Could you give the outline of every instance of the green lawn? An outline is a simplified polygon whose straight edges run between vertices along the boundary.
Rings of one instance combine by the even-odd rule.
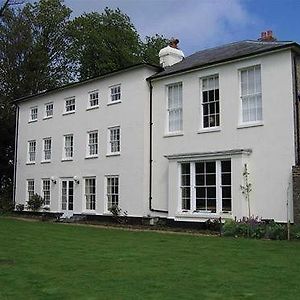
[[[0,299],[152,299],[203,299],[300,299],[300,242],[268,241],[170,234],[151,232],[137,232],[70,225],[23,221],[0,218]]]

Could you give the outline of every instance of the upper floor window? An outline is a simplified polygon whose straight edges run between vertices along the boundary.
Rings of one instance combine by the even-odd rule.
[[[109,133],[108,150],[108,154],[118,154],[120,151],[120,140],[121,136],[120,127],[118,126],[119,127],[115,127],[109,128]]]
[[[260,65],[259,65],[240,70],[241,95],[241,119],[242,123],[249,123],[253,122],[262,121],[262,100],[261,77],[261,69]]]
[[[50,161],[51,159],[52,142],[51,138],[45,138],[43,141],[43,160],[46,161]]]
[[[32,140],[28,142],[28,162],[30,163],[34,163],[36,159],[36,140]]]
[[[85,190],[86,208],[88,210],[95,210],[96,208],[96,178],[92,177],[94,178],[85,178]]]
[[[99,106],[99,93],[98,91],[94,91],[89,93],[89,97],[88,108],[94,108]]]
[[[71,134],[64,136],[64,146],[63,159],[70,160],[73,158],[73,135]]]
[[[30,110],[30,117],[29,121],[37,121],[38,115],[38,108],[36,105],[35,107],[31,107]]]
[[[121,84],[110,87],[110,101],[111,103],[116,102],[122,101],[121,100],[121,85],[119,85]]]
[[[49,118],[53,116],[53,104],[52,102],[50,103],[46,103],[45,106],[45,118]]]
[[[90,131],[92,132],[88,132],[88,139],[87,156],[89,157],[93,157],[98,156],[98,131]]]
[[[214,161],[209,161],[189,162],[181,163],[180,189],[181,193],[181,210],[194,212],[215,213],[228,213],[232,211],[231,178],[231,160],[216,160]]]
[[[42,196],[44,199],[44,204],[48,206],[50,205],[50,200],[51,196],[50,191],[50,179],[43,179],[42,182]]]
[[[176,83],[167,86],[167,115],[168,119],[167,126],[167,130],[169,133],[176,132],[181,132],[183,129],[182,107],[182,83]]]
[[[65,99],[65,113],[68,113],[75,112],[76,107],[75,104],[75,97],[71,98]]]
[[[202,127],[207,128],[216,127],[220,125],[220,113],[219,100],[220,102],[219,95],[219,79],[218,75],[214,75],[216,76],[211,76],[201,79],[202,85]]]
[[[30,179],[28,180],[27,181],[27,200],[31,200],[35,192],[34,187],[34,179]]]

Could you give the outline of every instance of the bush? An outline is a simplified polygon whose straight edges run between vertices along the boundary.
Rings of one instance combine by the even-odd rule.
[[[244,218],[240,220],[236,221],[232,220],[227,220],[223,227],[223,235],[225,236],[242,237],[246,237],[259,239],[263,238],[277,240],[287,239],[287,228],[285,225],[279,224],[273,221],[268,223],[258,218],[252,218]],[[300,227],[299,230],[294,229],[294,236],[300,239]]]
[[[16,207],[16,211],[20,212],[24,210],[25,206],[24,204],[17,204]]]
[[[128,215],[127,211],[125,211],[123,212],[121,208],[117,205],[113,205],[109,210],[112,214],[113,218],[116,222],[121,224],[128,223],[128,220],[127,215]]]
[[[266,226],[266,238],[274,240],[282,240],[287,238],[287,233],[286,226],[273,222],[272,222]]]
[[[40,195],[36,194],[34,194],[31,198],[31,199],[27,201],[27,209],[32,211],[36,211],[40,210],[43,204],[44,204],[44,200]]]

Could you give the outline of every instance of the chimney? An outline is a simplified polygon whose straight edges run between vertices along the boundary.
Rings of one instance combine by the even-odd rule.
[[[266,42],[273,42],[278,40],[273,36],[273,34],[272,30],[266,30],[268,31],[261,32],[261,37],[257,40],[261,41]]]
[[[182,51],[178,49],[178,45],[179,41],[180,40],[172,38],[170,41],[168,46],[160,50],[159,55],[160,60],[160,64],[163,68],[171,66],[176,63],[181,62],[184,57],[184,55]]]

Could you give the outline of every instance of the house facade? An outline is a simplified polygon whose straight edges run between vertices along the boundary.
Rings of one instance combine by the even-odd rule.
[[[15,202],[24,204],[35,193],[41,194],[52,212],[62,212],[66,214],[84,214],[109,215],[111,206],[117,205],[131,217],[159,216],[178,221],[199,222],[217,218],[240,218],[250,215],[281,222],[294,221],[295,199],[292,168],[298,165],[299,148],[298,93],[297,81],[299,45],[291,42],[261,41],[244,41],[201,51],[183,59],[183,53],[177,49],[177,42],[160,51],[162,69],[147,65],[140,65],[91,80],[18,100],[18,124],[15,187]]]
[[[87,213],[103,215],[108,214],[111,206],[118,205],[131,216],[142,216],[147,214],[148,184],[149,170],[148,166],[149,148],[148,129],[149,119],[149,90],[146,78],[157,72],[157,68],[147,65],[139,65],[120,72],[115,72],[94,80],[90,80],[18,102],[19,111],[18,116],[17,150],[15,203],[25,203],[35,192],[43,197],[51,212],[62,212],[66,215]]]

